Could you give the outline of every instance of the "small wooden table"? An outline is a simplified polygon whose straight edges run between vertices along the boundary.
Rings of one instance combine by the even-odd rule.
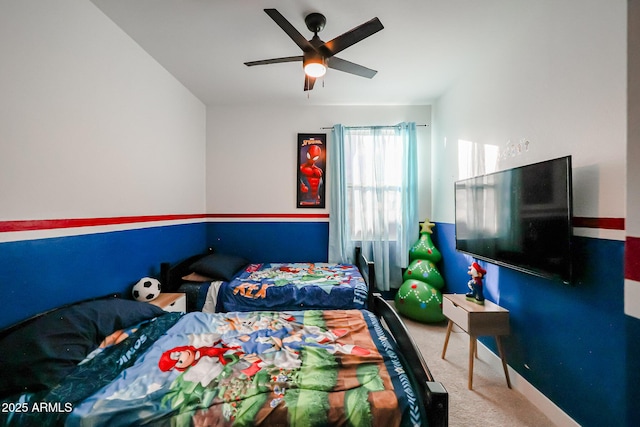
[[[169,312],[186,312],[186,294],[182,293],[166,293],[162,292],[158,297],[150,302],[150,303],[159,307]]]
[[[472,389],[474,359],[477,355],[477,336],[491,335],[495,337],[499,354],[503,367],[508,387],[511,388],[510,379],[500,336],[510,334],[509,319],[509,311],[485,299],[483,306],[467,300],[464,294],[443,294],[443,313],[449,320],[442,355],[444,360],[451,332],[454,323],[470,335],[468,388]]]

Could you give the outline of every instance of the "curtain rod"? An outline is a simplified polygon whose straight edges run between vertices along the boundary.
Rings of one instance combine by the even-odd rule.
[[[377,126],[345,126],[346,128],[355,129],[359,129],[378,128],[394,128],[400,126],[398,125],[379,125]],[[430,125],[426,124],[416,124],[416,127],[427,127]],[[329,127],[321,127],[322,130],[327,130],[332,129],[335,127],[333,126]]]

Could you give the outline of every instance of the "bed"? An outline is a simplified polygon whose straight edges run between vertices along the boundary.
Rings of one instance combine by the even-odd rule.
[[[164,262],[160,267],[163,292],[180,292],[186,294],[188,311],[223,312],[231,311],[333,309],[362,309],[368,307],[372,301],[373,289],[367,283],[375,283],[374,264],[365,258],[359,248],[355,248],[355,264],[344,264],[320,262],[278,262],[250,263],[243,258],[235,255],[216,252],[210,249],[207,253],[192,256],[174,265]]]
[[[190,426],[209,425],[261,425],[446,426],[448,421],[448,395],[443,386],[435,381],[399,317],[380,295],[373,295],[369,309],[240,312],[218,313],[168,313],[151,304],[111,297],[66,306],[21,323],[0,333],[0,419],[3,425],[75,426],[162,425]]]

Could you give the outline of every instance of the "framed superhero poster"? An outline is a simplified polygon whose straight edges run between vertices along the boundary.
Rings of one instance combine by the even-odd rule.
[[[325,208],[325,185],[326,157],[326,134],[298,134],[297,142],[298,152],[298,165],[297,208]]]

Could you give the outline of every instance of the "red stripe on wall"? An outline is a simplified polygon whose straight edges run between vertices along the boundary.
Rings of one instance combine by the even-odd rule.
[[[38,220],[0,221],[0,232],[12,232],[85,227],[101,226],[163,221],[170,221],[190,219],[223,218],[328,218],[329,214],[177,214],[175,215],[128,216],[122,217],[96,218],[58,219]]]
[[[604,218],[582,217],[573,217],[573,227],[590,228],[604,229],[617,230],[625,230],[625,218]]]
[[[37,230],[83,227],[99,226],[149,222],[205,218],[254,219],[258,218],[303,219],[324,219],[329,218],[329,213],[264,213],[260,214],[256,213],[221,213],[219,214],[187,214],[167,215],[133,216],[102,218],[53,219],[45,220],[34,220],[0,221],[0,232],[30,231]],[[573,217],[573,227],[619,230],[625,230],[625,218],[607,218]]]
[[[94,218],[59,219],[41,220],[0,221],[0,232],[29,231],[38,230],[83,227],[99,226],[161,221],[167,221],[189,219],[206,218],[205,214],[179,214],[176,215],[129,216],[123,217]]]
[[[640,237],[633,237],[627,236],[625,244],[625,278],[636,281],[640,281]]]

